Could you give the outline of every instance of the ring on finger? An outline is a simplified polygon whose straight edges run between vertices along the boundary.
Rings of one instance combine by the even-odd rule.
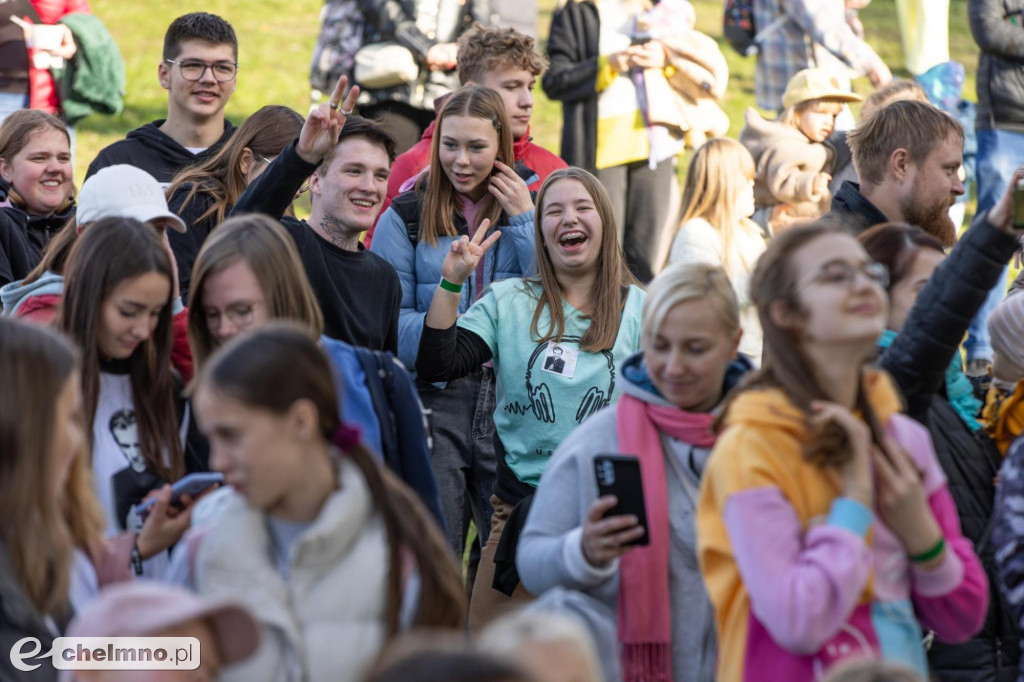
[[[336,110],[339,108],[339,104],[331,101],[330,102],[329,100],[328,105],[331,110]]]
[[[602,537],[602,545],[603,547],[607,547],[611,545],[612,544],[612,540],[608,537],[604,537],[603,539]]]
[[[351,116],[353,112],[352,108],[347,110],[345,109],[341,109],[340,112],[341,113],[346,116]]]

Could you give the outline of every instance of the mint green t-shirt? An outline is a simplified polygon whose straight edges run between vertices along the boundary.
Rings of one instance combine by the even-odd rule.
[[[458,321],[459,326],[478,335],[491,349],[496,377],[496,407],[494,419],[497,432],[506,451],[506,462],[521,481],[536,486],[550,457],[561,442],[590,415],[613,402],[621,393],[621,380],[618,369],[623,361],[638,350],[640,344],[642,306],[645,294],[639,287],[630,287],[614,347],[609,352],[581,352],[579,344],[590,324],[580,311],[563,301],[563,313],[566,321],[565,334],[560,342],[538,343],[530,331],[540,285],[524,279],[508,279],[495,283]],[[539,318],[538,330],[545,332],[551,320],[546,309]]]

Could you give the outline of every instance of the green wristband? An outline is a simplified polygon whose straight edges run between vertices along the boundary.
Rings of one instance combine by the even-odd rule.
[[[442,277],[439,284],[440,288],[450,292],[458,294],[462,292],[463,288],[463,284],[457,284],[449,281],[443,277]]]
[[[916,555],[910,557],[911,562],[917,564],[927,563],[941,555],[945,548],[945,538],[940,538],[938,542],[931,548],[923,553]]]

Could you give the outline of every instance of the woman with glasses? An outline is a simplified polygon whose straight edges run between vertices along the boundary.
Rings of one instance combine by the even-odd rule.
[[[975,307],[969,297],[981,295],[987,290],[978,283],[990,269],[997,274],[1005,260],[972,258],[965,262],[964,256],[979,252],[971,241],[970,231],[947,259],[938,241],[916,226],[891,223],[874,227],[858,237],[871,258],[887,266],[892,276],[888,291],[891,302],[885,330],[878,345],[883,349],[879,364],[891,370],[906,400],[909,414],[928,427],[939,463],[945,474],[965,536],[975,544],[989,580],[989,611],[980,632],[971,640],[956,646],[938,639],[928,652],[933,670],[944,680],[968,669],[988,671],[992,679],[1015,679],[1019,654],[1016,625],[998,588],[995,545],[986,540],[995,506],[996,481],[1001,461],[998,448],[982,427],[980,416],[982,403],[963,371],[958,347]],[[945,291],[947,300],[936,298]]]
[[[968,539],[962,537],[955,505],[926,428],[902,413],[901,395],[888,374],[868,365],[890,316],[887,273],[843,227],[818,223],[789,230],[775,238],[757,264],[751,280],[751,297],[757,308],[765,339],[762,367],[727,401],[720,419],[720,433],[706,470],[697,510],[697,533],[701,570],[716,612],[719,640],[717,679],[724,682],[786,679],[795,682],[815,680],[841,662],[855,657],[902,663],[927,678],[928,665],[921,642],[927,629],[944,641],[965,642],[982,627],[988,602],[988,581]]]
[[[248,118],[225,145],[212,157],[196,165],[185,168],[175,176],[166,192],[170,209],[184,220],[189,228],[187,232],[170,236],[170,242],[177,262],[179,282],[183,300],[188,299],[192,268],[195,259],[206,238],[227,216],[248,185],[258,177],[287,145],[297,138],[304,120],[297,112],[285,106],[271,105],[262,108]]]

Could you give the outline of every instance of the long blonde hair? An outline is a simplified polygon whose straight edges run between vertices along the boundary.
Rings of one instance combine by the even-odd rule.
[[[78,371],[78,355],[67,340],[48,328],[0,318],[0,374],[3,378],[3,389],[0,393],[0,546],[6,549],[16,582],[40,615],[56,614],[66,607],[74,547],[74,539],[63,510],[61,496],[55,488],[54,406],[66,383]]]
[[[734,241],[736,228],[748,217],[738,215],[738,202],[741,194],[755,177],[755,165],[749,151],[739,142],[729,138],[719,137],[708,140],[697,150],[689,165],[684,189],[681,225],[694,218],[703,218],[722,236],[723,260],[727,263]]]
[[[452,116],[466,116],[488,120],[496,130],[498,137],[498,160],[512,167],[515,163],[511,128],[505,106],[500,96],[492,89],[481,86],[464,86],[451,95],[437,117],[431,150],[431,165],[426,177],[417,181],[417,192],[423,193],[419,237],[433,247],[439,236],[457,236],[454,215],[460,210],[453,185],[442,167],[439,155],[443,127],[445,119]],[[476,218],[478,224],[486,217],[492,226],[498,224],[502,211],[501,205],[493,195],[487,192]]]

